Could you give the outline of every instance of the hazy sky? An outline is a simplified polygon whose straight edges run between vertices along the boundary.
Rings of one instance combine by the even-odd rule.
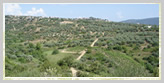
[[[73,18],[90,17],[90,16],[94,17],[106,19],[113,21],[120,21],[130,19],[138,19],[154,17],[159,17],[159,4],[5,4],[5,14],[8,15],[24,15],[41,16],[51,16],[69,18]]]

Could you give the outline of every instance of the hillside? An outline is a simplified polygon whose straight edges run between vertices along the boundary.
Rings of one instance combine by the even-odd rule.
[[[158,26],[152,25],[151,29],[147,27],[148,25],[129,24],[123,23],[111,22],[102,19],[90,17],[91,18],[75,19],[57,18],[44,17],[22,16],[5,16],[5,73],[6,77],[158,77],[159,73],[159,30]]]
[[[159,17],[155,17],[153,18],[140,19],[131,19],[123,21],[120,22],[127,23],[140,24],[154,25],[159,25]]]

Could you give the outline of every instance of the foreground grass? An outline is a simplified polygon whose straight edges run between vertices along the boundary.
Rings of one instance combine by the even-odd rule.
[[[118,77],[116,76],[123,77],[138,77],[153,76],[148,72],[149,71],[145,69],[145,67],[138,63],[130,57],[124,54],[120,53],[116,51],[109,51],[107,52],[106,52],[109,57],[109,61],[110,59],[113,63],[114,61],[115,66],[110,69],[109,70],[112,77]]]
[[[60,66],[58,64],[59,61],[63,61],[65,58],[69,57],[73,57],[74,59],[79,55],[70,53],[65,53],[59,52],[58,54],[52,55],[53,49],[44,49],[44,54],[46,58],[46,61],[42,62],[40,62],[36,59],[34,57],[33,61],[27,63],[23,63],[17,62],[14,60],[10,60],[6,59],[6,67],[10,66],[9,67],[13,69],[10,69],[14,71],[10,71],[6,70],[5,73],[6,71],[6,76],[9,77],[23,77],[21,76],[26,77],[71,77],[72,75],[71,70],[70,72],[70,67],[66,65]]]
[[[90,53],[85,54],[82,58],[80,62],[76,62],[74,65],[75,68],[79,69],[78,76],[81,77],[89,77],[93,75],[93,76],[106,77],[147,77],[147,76],[151,77],[153,75],[149,73],[148,70],[146,70],[144,66],[137,62],[131,57],[126,55],[125,54],[118,51],[108,51],[101,49],[94,47],[96,48],[92,48],[92,52]]]
[[[87,48],[91,50],[91,52],[87,52],[79,61],[75,60],[79,55],[78,53],[64,53],[61,51],[60,50],[58,54],[52,54],[53,50],[52,48],[48,49],[44,49],[44,54],[46,57],[46,61],[43,62],[45,63],[40,62],[36,59],[35,59],[31,62],[26,64],[13,61],[11,60],[7,62],[12,64],[8,64],[9,66],[12,65],[17,65],[13,72],[7,71],[6,76],[17,77],[23,77],[21,76],[28,77],[72,77],[71,70],[70,72],[70,67],[73,67],[77,69],[78,70],[77,75],[79,77],[152,77],[153,75],[141,64],[133,59],[134,58],[125,54],[127,53],[123,53],[119,51],[113,50],[106,50],[102,48],[96,47],[92,47],[94,48]],[[74,47],[72,48],[67,48],[67,51],[71,51],[75,50],[77,52],[81,52],[79,51],[85,49],[84,47],[78,48],[80,47]]]

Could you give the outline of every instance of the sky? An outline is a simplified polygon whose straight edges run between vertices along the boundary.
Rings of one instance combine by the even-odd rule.
[[[34,16],[44,16],[49,17],[49,16],[67,18],[77,18],[90,17],[94,17],[103,19],[107,19],[111,21],[116,21],[116,22],[125,20],[130,19],[139,19],[155,17],[159,17],[159,4],[5,4],[5,15],[17,15]]]

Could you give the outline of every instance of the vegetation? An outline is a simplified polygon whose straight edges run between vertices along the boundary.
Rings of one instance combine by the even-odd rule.
[[[51,53],[54,55],[54,54],[58,54],[59,52],[57,49],[53,49],[55,50]]]
[[[140,24],[131,24],[114,22],[110,22],[106,20],[101,19],[92,17],[89,18],[75,19],[41,17],[23,16],[10,16],[6,15],[5,18],[5,52],[5,75],[8,77],[73,77],[71,69],[72,67],[77,70],[76,76],[79,77],[159,77],[159,28],[157,25],[153,25],[148,29],[148,25]],[[84,54],[78,61],[77,59],[83,52]],[[99,40],[95,42],[93,47],[91,46],[95,40],[95,38]]]

